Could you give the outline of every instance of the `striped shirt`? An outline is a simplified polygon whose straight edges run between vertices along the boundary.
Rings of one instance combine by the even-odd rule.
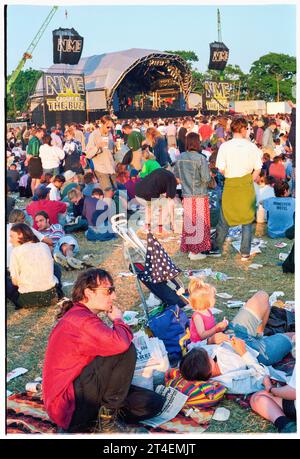
[[[54,245],[64,236],[65,236],[65,233],[62,226],[59,224],[52,224],[48,229],[41,231],[40,232],[46,237],[52,240]]]

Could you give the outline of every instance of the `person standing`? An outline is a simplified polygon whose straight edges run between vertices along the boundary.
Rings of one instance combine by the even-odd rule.
[[[141,148],[144,138],[139,130],[133,130],[132,126],[128,123],[127,123],[123,125],[123,132],[126,136],[127,140],[126,141],[127,146],[132,150],[132,154],[133,156],[131,164],[132,168],[137,170],[140,171],[142,167],[142,152]]]
[[[70,128],[65,130],[65,142],[63,150],[65,154],[64,171],[72,171],[78,174],[83,174],[83,169],[80,162],[82,151],[81,145],[79,141],[75,139],[75,133],[74,129]]]
[[[222,248],[230,226],[242,225],[241,260],[245,261],[250,258],[250,254],[252,235],[252,224],[255,218],[256,200],[254,185],[254,181],[259,176],[262,166],[261,153],[257,146],[250,142],[246,137],[248,124],[245,118],[238,118],[233,120],[231,124],[231,129],[234,137],[220,146],[217,157],[216,166],[225,177],[225,182],[219,219],[216,229],[216,239],[213,243],[213,249],[209,254],[215,256],[220,256]]]
[[[40,179],[43,173],[41,158],[40,159],[39,152],[42,138],[44,137],[44,130],[40,128],[33,131],[33,135],[28,143],[26,160],[24,164],[28,167],[28,171],[31,178],[31,189],[33,195],[36,188],[40,183]]]
[[[53,175],[59,174],[59,170],[60,162],[65,158],[65,152],[58,146],[53,144],[53,138],[50,136],[45,136],[43,140],[43,144],[40,148],[40,157],[42,162],[43,174],[50,173]],[[56,135],[57,138],[60,139],[59,136]]]
[[[201,149],[200,144],[200,139],[198,134],[191,132],[186,136],[186,152],[181,153],[174,167],[174,175],[179,180],[182,187],[183,205],[184,210],[183,225],[181,244],[181,251],[185,253],[189,252],[189,259],[196,260],[206,258],[205,252],[211,250],[210,233],[210,217],[208,193],[208,184],[211,179],[208,163],[206,158],[203,154],[199,153]]]
[[[186,137],[190,124],[190,120],[189,118],[185,118],[182,125],[179,129],[177,135],[177,140],[178,146],[180,153],[186,151],[186,145],[185,147]]]
[[[92,159],[94,167],[94,171],[98,180],[102,190],[115,184],[115,162],[112,154],[114,146],[111,131],[113,125],[113,121],[111,117],[105,114],[100,121],[100,126],[97,125],[94,131],[90,135],[86,150],[86,156],[88,159]]]
[[[267,152],[271,154],[271,158],[273,158],[275,145],[273,137],[275,129],[277,128],[277,125],[275,120],[270,120],[268,126],[265,130],[262,137],[262,146],[265,150]]]

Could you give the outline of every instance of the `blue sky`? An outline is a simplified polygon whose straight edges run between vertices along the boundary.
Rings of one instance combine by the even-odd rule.
[[[217,5],[207,6],[198,5],[172,6],[104,6],[99,5],[79,6],[61,5],[50,23],[33,54],[33,59],[26,64],[25,68],[46,69],[52,64],[52,30],[61,27],[74,27],[85,39],[82,57],[131,48],[139,48],[163,50],[192,50],[198,55],[199,61],[196,66],[200,71],[206,70],[209,58],[209,43],[217,39]],[[272,52],[296,55],[296,7],[292,5],[267,5],[229,6],[221,5],[222,39],[230,50],[229,64],[239,64],[243,71],[249,71],[251,64],[262,55]],[[7,69],[9,73],[16,67],[24,52],[39,29],[50,10],[50,6],[9,5],[7,11]],[[68,12],[68,19],[65,18],[65,8]]]

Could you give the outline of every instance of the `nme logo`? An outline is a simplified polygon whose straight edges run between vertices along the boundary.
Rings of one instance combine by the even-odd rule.
[[[45,79],[46,95],[49,96],[56,96],[61,93],[66,93],[70,90],[72,93],[83,94],[85,93],[84,80],[82,76],[78,75],[71,75],[67,76],[61,75],[51,75],[47,74],[49,75],[45,75]]]
[[[228,60],[229,54],[227,51],[214,51],[212,59],[213,62],[219,62],[226,61]]]
[[[57,49],[58,52],[71,52],[80,53],[81,51],[82,44],[82,40],[76,40],[59,38],[58,40]]]

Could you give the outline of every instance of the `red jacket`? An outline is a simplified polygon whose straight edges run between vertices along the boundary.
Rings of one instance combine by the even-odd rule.
[[[53,201],[42,199],[43,200],[33,201],[27,205],[26,210],[29,215],[33,217],[34,223],[33,228],[38,229],[34,220],[36,213],[42,210],[46,212],[49,216],[50,224],[58,224],[58,213],[64,214],[67,209],[66,203],[58,201]]]
[[[43,372],[43,398],[46,410],[51,420],[61,427],[67,429],[71,421],[75,406],[75,398],[73,382],[87,365],[97,356],[110,356],[123,353],[129,348],[133,335],[129,327],[121,320],[115,320],[112,329],[108,326],[85,306],[81,303],[75,303],[73,307],[61,318],[50,334],[46,351]]]

